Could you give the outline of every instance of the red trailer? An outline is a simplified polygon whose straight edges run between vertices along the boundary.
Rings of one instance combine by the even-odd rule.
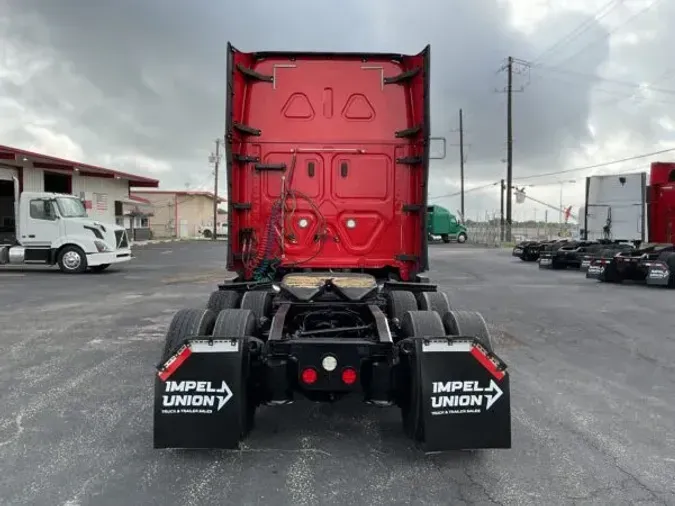
[[[655,162],[651,164],[650,185],[648,190],[649,242],[654,243],[675,243],[675,162]]]

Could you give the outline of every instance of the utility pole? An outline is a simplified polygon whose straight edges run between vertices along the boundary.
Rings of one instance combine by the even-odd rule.
[[[506,63],[498,71],[507,71],[507,88],[495,91],[507,93],[507,157],[506,161],[507,165],[506,198],[506,241],[511,241],[512,229],[512,206],[513,154],[513,131],[512,110],[513,92],[523,92],[527,82],[515,89],[513,85],[513,73],[521,75],[529,72],[530,66],[529,62],[509,56]]]
[[[460,145],[460,180],[461,202],[461,210],[462,220],[464,220],[465,212],[465,205],[464,182],[464,146],[463,115],[462,108],[459,111],[459,123]]]
[[[506,222],[507,220],[506,241],[511,242],[512,210],[512,156],[513,152],[512,123],[512,106],[513,58],[509,55],[507,67],[507,107],[507,187]]]
[[[504,216],[504,201],[505,183],[503,178],[501,181],[501,202],[500,225],[500,239],[502,243],[504,240],[504,231],[505,233],[504,227],[505,223]]]
[[[213,229],[212,238],[214,241],[217,240],[217,234],[218,228],[217,224],[218,212],[218,185],[220,154],[220,139],[218,138],[215,140],[216,146],[215,154],[212,153],[209,158],[209,161],[214,164],[214,192],[213,215]]]

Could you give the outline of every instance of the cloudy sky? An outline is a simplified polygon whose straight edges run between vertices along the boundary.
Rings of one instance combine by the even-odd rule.
[[[466,193],[467,218],[499,209],[499,189],[490,185],[506,175],[505,72],[498,72],[508,55],[531,64],[516,66],[514,104],[514,184],[528,185],[529,195],[558,206],[562,187],[564,205],[582,205],[584,177],[590,174],[647,170],[650,160],[675,160],[675,151],[595,169],[548,174],[675,147],[675,63],[672,58],[675,32],[666,20],[675,18],[675,0],[364,0],[316,1],[304,0],[227,2],[212,0],[0,0],[0,143],[160,178],[163,188],[209,188],[212,175],[207,158],[224,126],[225,53],[227,40],[244,51],[273,49],[355,51],[419,52],[428,42],[432,47],[432,114],[434,135],[447,137],[450,144],[458,143],[458,109],[464,109],[466,153],[466,189],[485,187]],[[459,151],[453,144],[444,160],[433,162],[432,195],[439,204],[458,210]],[[514,219],[543,217],[545,207],[538,204],[514,205]]]

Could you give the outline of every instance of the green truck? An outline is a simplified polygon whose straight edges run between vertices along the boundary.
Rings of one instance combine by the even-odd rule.
[[[464,243],[467,239],[467,228],[459,222],[455,216],[446,209],[440,206],[434,205],[427,207],[428,218],[427,231],[431,241],[436,237],[440,236],[445,243],[455,240],[460,243]]]

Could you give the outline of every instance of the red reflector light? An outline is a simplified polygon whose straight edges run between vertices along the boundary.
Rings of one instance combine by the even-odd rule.
[[[302,371],[301,375],[301,379],[303,383],[308,384],[312,384],[316,382],[318,378],[318,374],[314,368],[306,368]]]
[[[343,369],[341,376],[344,383],[348,385],[351,385],[355,383],[357,378],[357,374],[355,370],[352,368],[348,367]]]

